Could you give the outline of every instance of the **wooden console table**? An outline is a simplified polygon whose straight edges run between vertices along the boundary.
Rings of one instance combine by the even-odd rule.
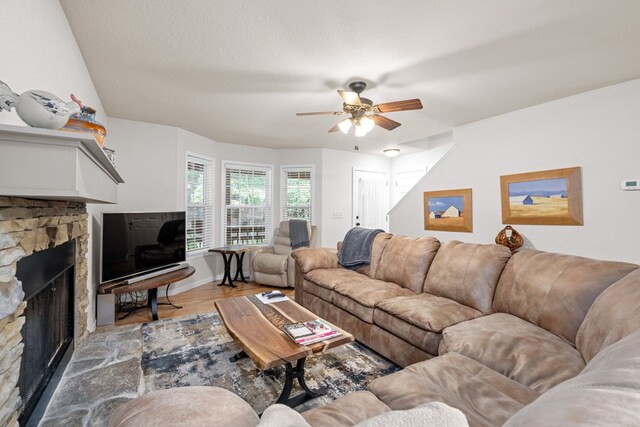
[[[191,266],[185,268],[156,276],[154,277],[130,284],[125,284],[124,282],[108,283],[101,284],[98,288],[98,292],[102,294],[109,294],[107,293],[119,294],[133,292],[148,291],[148,301],[147,306],[151,308],[152,320],[158,320],[158,311],[157,292],[159,287],[167,286],[166,295],[168,302],[167,304],[171,305],[177,308],[182,308],[181,306],[177,306],[170,302],[168,295],[170,285],[174,283],[192,276],[195,272],[195,268]]]

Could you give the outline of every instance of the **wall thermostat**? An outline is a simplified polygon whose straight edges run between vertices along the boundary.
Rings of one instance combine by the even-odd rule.
[[[624,190],[629,191],[636,190],[640,190],[640,179],[633,179],[631,180],[625,180],[621,181],[621,189]]]

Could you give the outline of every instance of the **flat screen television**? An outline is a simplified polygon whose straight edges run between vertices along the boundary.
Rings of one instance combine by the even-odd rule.
[[[144,212],[122,213],[102,213],[101,242],[101,283],[135,276],[143,273],[170,267],[186,260],[185,217],[185,212]]]

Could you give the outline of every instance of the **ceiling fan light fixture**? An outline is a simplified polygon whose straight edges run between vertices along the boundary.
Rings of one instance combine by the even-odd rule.
[[[375,124],[375,122],[370,118],[365,116],[360,119],[360,127],[364,128],[365,134],[372,130]]]
[[[357,137],[361,137],[366,135],[368,132],[368,131],[364,126],[356,124],[355,129],[355,134]]]
[[[338,123],[338,126],[341,131],[345,134],[347,134],[349,130],[352,125],[352,121],[351,118],[348,118]]]
[[[396,148],[387,148],[389,149],[384,149],[383,152],[384,155],[391,158],[396,156],[400,153],[400,149]]]

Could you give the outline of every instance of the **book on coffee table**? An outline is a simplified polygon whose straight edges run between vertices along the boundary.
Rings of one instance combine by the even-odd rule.
[[[343,334],[321,319],[314,320],[289,324],[283,326],[284,331],[295,343],[305,345],[333,338]]]

